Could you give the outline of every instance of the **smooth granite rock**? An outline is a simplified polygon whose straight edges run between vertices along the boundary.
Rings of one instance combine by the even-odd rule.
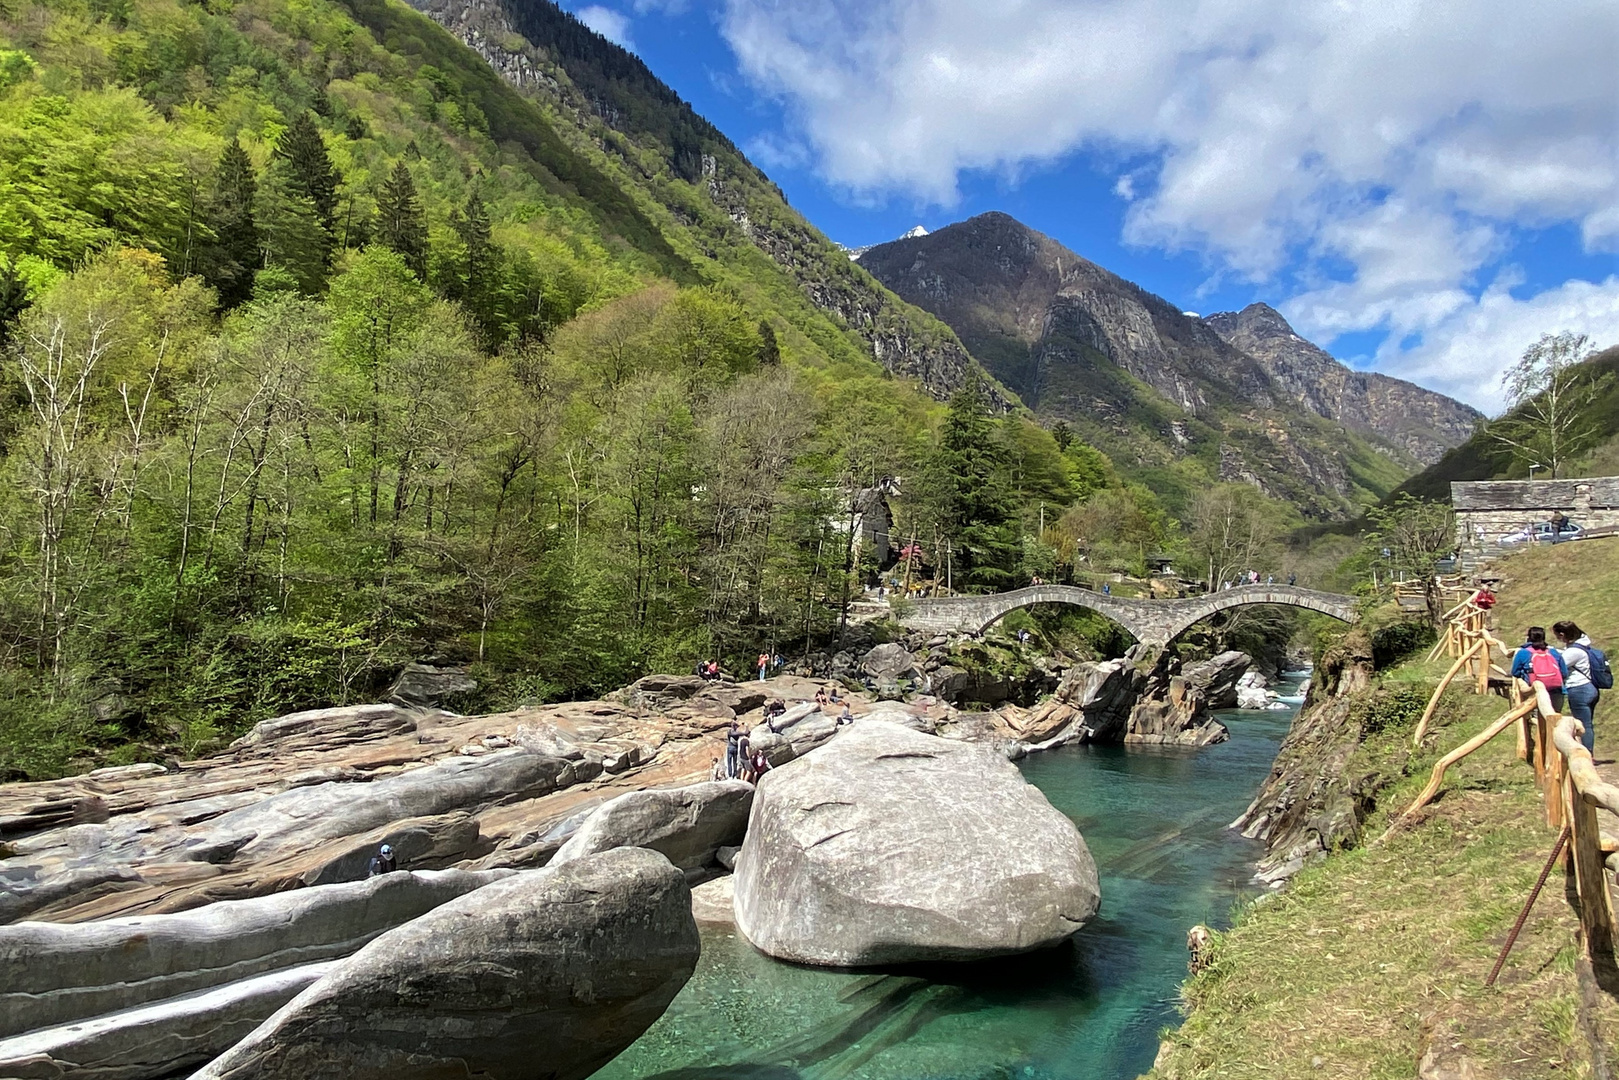
[[[13,1080],[160,1080],[205,1063],[245,1037],[285,1003],[337,966],[342,961],[328,960],[270,972],[194,993],[0,1040],[0,1076]]]
[[[1095,914],[1100,899],[1096,867],[1077,829],[1002,756],[982,747],[935,737],[879,721],[864,720],[846,728],[816,752],[766,774],[760,781],[734,881],[736,923],[746,938],[762,951],[782,959],[827,966],[869,966],[931,960],[970,960],[1033,950],[1065,941]]]
[[[330,1077],[346,1080],[418,1080],[477,1077],[481,1080],[583,1080],[628,1046],[660,1016],[696,967],[700,944],[685,876],[660,854],[640,848],[621,848],[545,869],[524,871],[443,906],[378,938],[287,1004],[259,1028],[196,1074],[192,1080],[293,1080]]]
[[[1227,709],[1239,707],[1237,694],[1239,681],[1249,671],[1252,661],[1248,654],[1231,649],[1204,661],[1186,665],[1182,673],[1192,687],[1200,691],[1210,709]]]
[[[428,707],[441,707],[465,698],[477,691],[479,685],[464,666],[438,666],[411,662],[405,666],[387,694],[387,700],[405,706]]]
[[[720,847],[741,844],[754,794],[753,786],[740,779],[702,783],[679,788],[631,792],[608,801],[590,814],[552,859],[550,865],[559,865],[615,848],[638,847],[660,852],[681,870],[693,870],[715,863]]]
[[[398,872],[362,881],[296,890],[253,899],[217,903],[180,913],[121,918],[99,922],[66,924],[25,922],[0,927],[0,1037],[12,1036],[197,992],[272,971],[349,955],[382,933],[436,907],[510,875],[512,871],[450,871]]]

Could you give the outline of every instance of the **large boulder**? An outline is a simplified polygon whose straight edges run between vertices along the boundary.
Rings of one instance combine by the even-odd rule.
[[[1004,759],[986,748],[927,735],[897,725],[868,719],[846,728],[818,751],[762,777],[735,875],[735,912],[739,929],[758,949],[782,959],[827,966],[880,965],[929,960],[968,960],[1027,951],[1063,942],[1095,914],[1100,896],[1095,865],[1078,830]]]
[[[411,662],[405,666],[389,691],[387,697],[389,701],[405,706],[440,707],[464,700],[477,691],[479,685],[464,666],[438,666]]]
[[[739,779],[695,784],[679,788],[638,791],[619,796],[596,809],[558,851],[549,865],[559,865],[615,848],[636,847],[659,851],[681,870],[695,870],[715,863],[719,847],[740,844],[745,830],[754,794],[753,786]]]
[[[623,848],[540,870],[522,872],[457,900],[380,937],[288,1003],[257,1030],[195,1075],[194,1080],[297,1080],[340,1076],[348,1080],[423,1080],[463,1076],[494,1080],[583,1080],[621,1052],[660,1016],[695,968],[700,945],[684,875],[663,856],[645,849]]]
[[[1202,746],[1225,741],[1229,738],[1229,729],[1209,715],[1200,691],[1180,675],[1167,676],[1161,692],[1140,701],[1132,711],[1125,742],[1131,744]]]
[[[886,680],[897,681],[914,678],[918,675],[916,658],[900,643],[887,643],[875,646],[860,660],[859,669],[864,676],[879,682]]]
[[[1022,742],[1036,746],[1069,742],[1123,742],[1128,731],[1130,717],[1147,680],[1131,658],[1117,658],[1112,660],[1077,664],[1067,670],[1055,694],[1026,714],[1009,714],[1013,728]]]
[[[1210,709],[1229,709],[1238,707],[1237,689],[1239,680],[1249,669],[1253,662],[1248,654],[1231,649],[1204,661],[1186,665],[1182,673],[1191,687],[1199,691]]]

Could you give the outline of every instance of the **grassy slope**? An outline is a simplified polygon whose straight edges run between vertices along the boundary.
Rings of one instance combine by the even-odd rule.
[[[1220,937],[1214,965],[1185,986],[1190,1015],[1182,1028],[1170,1035],[1153,1077],[1304,1077],[1409,1078],[1428,1047],[1437,1044],[1472,1058],[1479,1078],[1591,1077],[1591,1054],[1576,1022],[1575,919],[1554,873],[1494,991],[1481,985],[1555,838],[1545,824],[1540,798],[1507,733],[1451,771],[1441,796],[1413,827],[1392,834],[1383,845],[1342,853],[1301,873],[1287,891],[1241,912],[1234,928]],[[1510,641],[1522,626],[1571,616],[1602,642],[1619,642],[1619,541],[1607,540],[1525,552],[1501,563],[1500,633]],[[1365,834],[1376,837],[1423,786],[1435,760],[1501,714],[1502,700],[1449,693],[1437,730],[1421,750],[1410,750],[1411,715],[1365,741],[1349,768],[1381,789]],[[1431,687],[1443,668],[1418,657],[1383,674],[1383,685]],[[1619,1004],[1608,999],[1595,1021],[1606,1044],[1619,1047]],[[1619,739],[1598,711],[1599,758],[1611,754]]]

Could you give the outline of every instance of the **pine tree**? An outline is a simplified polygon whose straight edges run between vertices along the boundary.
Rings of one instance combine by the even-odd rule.
[[[759,323],[758,330],[760,342],[757,358],[759,366],[772,366],[779,365],[781,358],[779,344],[774,330],[768,321],[762,319]]]
[[[215,241],[204,251],[203,276],[218,292],[222,306],[230,309],[250,297],[254,271],[261,261],[258,231],[253,216],[257,182],[252,162],[237,140],[233,139],[224,149],[215,170],[213,189],[207,205],[208,224]]]
[[[5,353],[11,342],[14,325],[32,302],[28,285],[13,262],[0,266],[0,356]]]
[[[275,159],[268,170],[255,198],[254,211],[263,265],[282,267],[294,276],[303,292],[310,295],[318,294],[324,285],[331,249],[331,236],[323,226],[317,207],[288,162]]]
[[[289,165],[292,175],[315,206],[321,223],[330,236],[335,236],[335,216],[339,178],[329,159],[324,142],[310,112],[306,111],[299,114],[277,142],[275,156]]]
[[[1006,451],[998,436],[979,383],[972,379],[952,397],[942,430],[938,457],[939,471],[947,486],[947,524],[956,539],[956,580],[986,591],[999,591],[1015,586],[1016,569],[1021,555],[1020,537],[1007,474]]]
[[[498,288],[496,269],[499,252],[493,243],[489,218],[479,193],[475,188],[469,196],[464,211],[456,214],[453,224],[463,244],[461,298],[469,313],[484,331],[486,338],[492,338],[495,331],[495,294]]]
[[[376,238],[386,246],[401,255],[406,264],[419,280],[425,280],[427,271],[428,239],[425,221],[411,174],[403,161],[399,161],[383,184],[377,197]]]

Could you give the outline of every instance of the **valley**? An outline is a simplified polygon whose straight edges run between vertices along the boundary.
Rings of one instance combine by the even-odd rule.
[[[1609,1076],[1616,1016],[1611,957],[1585,939],[1605,853],[1587,830],[1580,869],[1553,878],[1497,991],[1477,987],[1555,833],[1540,820],[1559,793],[1499,740],[1463,762],[1423,814],[1397,817],[1443,754],[1496,720],[1513,679],[1487,670],[1427,702],[1452,659],[1430,650],[1454,596],[1494,583],[1498,633],[1575,618],[1602,643],[1619,642],[1612,538],[1476,549],[1456,480],[1534,479],[1482,531],[1527,530],[1619,468],[1619,351],[1552,325],[1511,372],[1501,416],[1338,358],[1296,331],[1299,281],[1257,277],[1235,311],[1195,314],[998,209],[847,249],[787,200],[793,148],[722,131],[608,30],[613,9],[514,0],[0,0],[0,1061],[0,1075],[43,1080],[410,1080],[469,1075],[498,1080],[1186,1080],[1216,1076],[1526,1080]],[[634,4],[636,18],[675,19],[685,5]]]

